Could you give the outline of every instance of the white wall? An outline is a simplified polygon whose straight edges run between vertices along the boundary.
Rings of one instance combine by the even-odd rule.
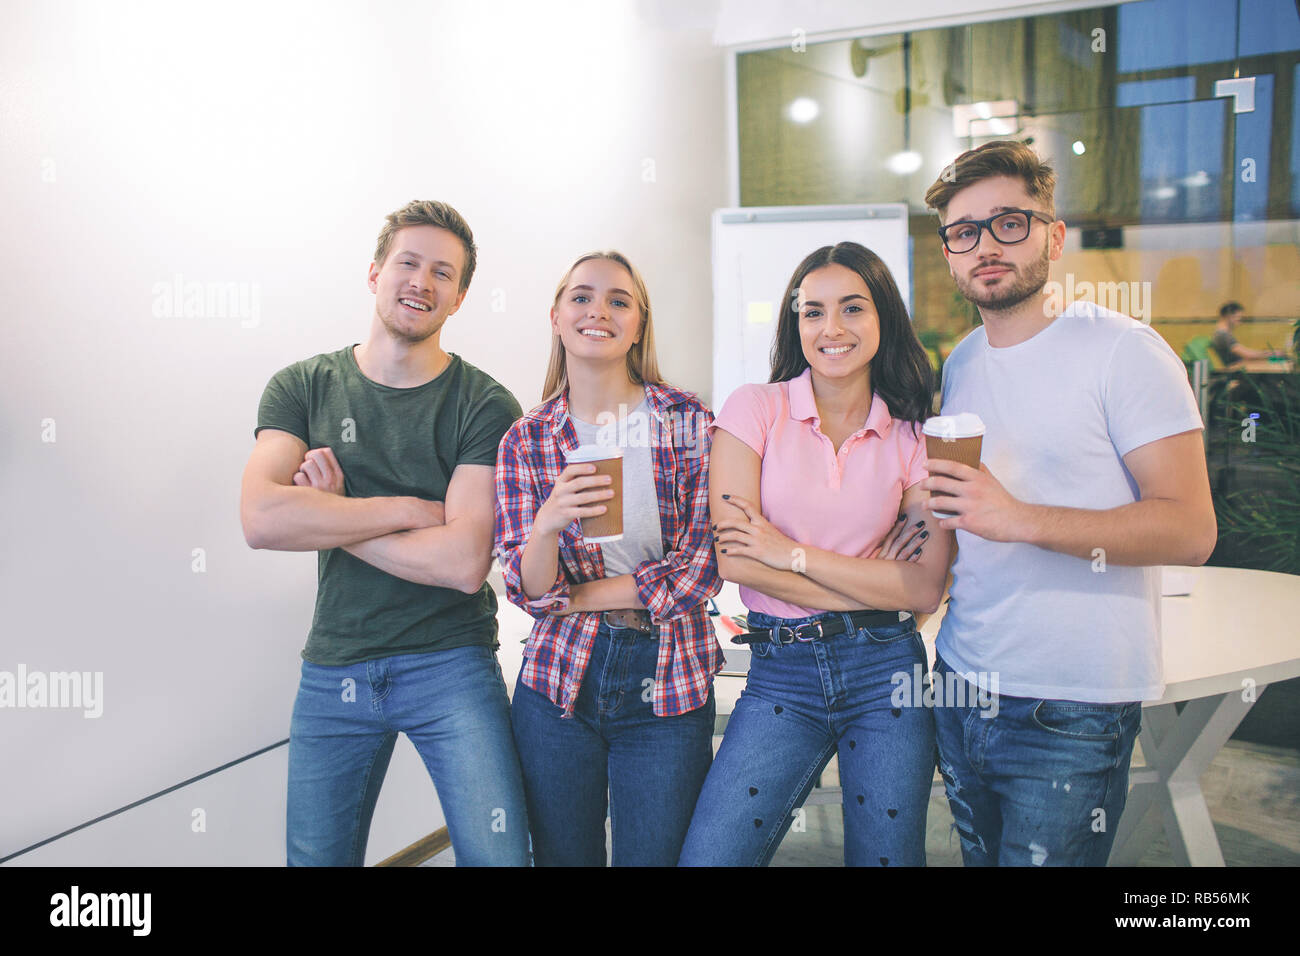
[[[709,212],[726,204],[724,55],[712,46],[710,8],[618,2],[512,3],[233,3],[211,6],[57,0],[9,5],[0,39],[0,307],[7,339],[0,370],[0,500],[5,501],[6,541],[0,554],[1,670],[103,672],[103,716],[53,709],[0,709],[0,764],[6,778],[0,856],[286,737],[301,649],[311,618],[316,556],[249,551],[237,519],[238,486],[263,385],[278,367],[364,338],[372,308],[364,276],[384,214],[413,198],[444,198],[468,217],[482,254],[466,304],[447,326],[443,343],[511,387],[526,408],[537,402],[549,339],[546,314],[556,282],[573,257],[596,247],[619,247],[641,267],[651,291],[662,368],[672,381],[708,395],[710,360]],[[125,848],[141,834],[87,841],[85,863],[176,861],[174,848],[191,837],[188,814],[172,815],[173,832],[157,832],[158,857]],[[157,295],[179,275],[183,282],[239,284],[245,307],[189,317]],[[428,831],[425,791],[397,803],[386,789],[379,812],[392,814],[379,857]],[[238,837],[226,860],[268,860],[264,836]],[[273,792],[249,795],[259,807],[284,798]],[[206,571],[195,573],[193,549],[203,548]]]

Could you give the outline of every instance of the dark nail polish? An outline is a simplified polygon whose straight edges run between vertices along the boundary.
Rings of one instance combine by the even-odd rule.
[[[727,553],[726,549],[721,549],[720,553],[725,554]]]
[[[725,500],[729,500],[730,496],[729,494],[723,494],[722,497]]]
[[[929,532],[927,531],[923,531],[920,536],[923,539],[928,538]]]
[[[901,522],[905,520],[906,516],[905,514],[900,514],[898,517],[898,521]]]
[[[917,522],[916,527],[920,528],[924,526],[924,520],[922,520]]]

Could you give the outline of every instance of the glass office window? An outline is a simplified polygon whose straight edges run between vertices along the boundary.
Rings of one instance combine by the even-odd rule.
[[[1142,0],[1142,2],[1122,4],[1118,9],[1118,48],[1120,72],[1150,71],[1230,61],[1234,58],[1236,0]]]
[[[1062,267],[1081,279],[1147,281],[1154,286],[1152,322],[1175,349],[1212,326],[1220,303],[1242,300],[1253,318],[1243,331],[1247,345],[1285,339],[1300,310],[1300,252],[1295,241],[1300,203],[1300,21],[1294,0],[1137,0],[1124,4],[909,33],[869,36],[737,54],[740,201],[743,206],[905,201],[910,208],[916,324],[956,338],[968,329],[974,313],[954,292],[923,196],[942,168],[962,151],[994,138],[1025,139],[1052,161],[1058,173],[1057,210],[1077,236],[1105,227],[1119,236],[1119,248],[1071,248]],[[1218,80],[1254,76],[1254,110],[1236,114],[1233,98],[1215,95]]]
[[[1269,172],[1272,137],[1273,103],[1273,76],[1266,74],[1255,76],[1254,91],[1254,111],[1235,115],[1236,140],[1235,159],[1233,170],[1233,210],[1235,220],[1240,222],[1267,219],[1270,177]]]

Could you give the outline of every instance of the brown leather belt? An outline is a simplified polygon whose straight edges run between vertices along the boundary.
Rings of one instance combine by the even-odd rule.
[[[608,610],[603,613],[603,621],[612,628],[625,628],[632,629],[645,634],[653,634],[653,627],[649,612],[643,609]]]

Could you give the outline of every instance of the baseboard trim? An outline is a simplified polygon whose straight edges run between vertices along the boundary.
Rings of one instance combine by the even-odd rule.
[[[446,827],[442,827],[425,837],[376,864],[377,867],[412,867],[420,865],[451,846],[450,836]]]

